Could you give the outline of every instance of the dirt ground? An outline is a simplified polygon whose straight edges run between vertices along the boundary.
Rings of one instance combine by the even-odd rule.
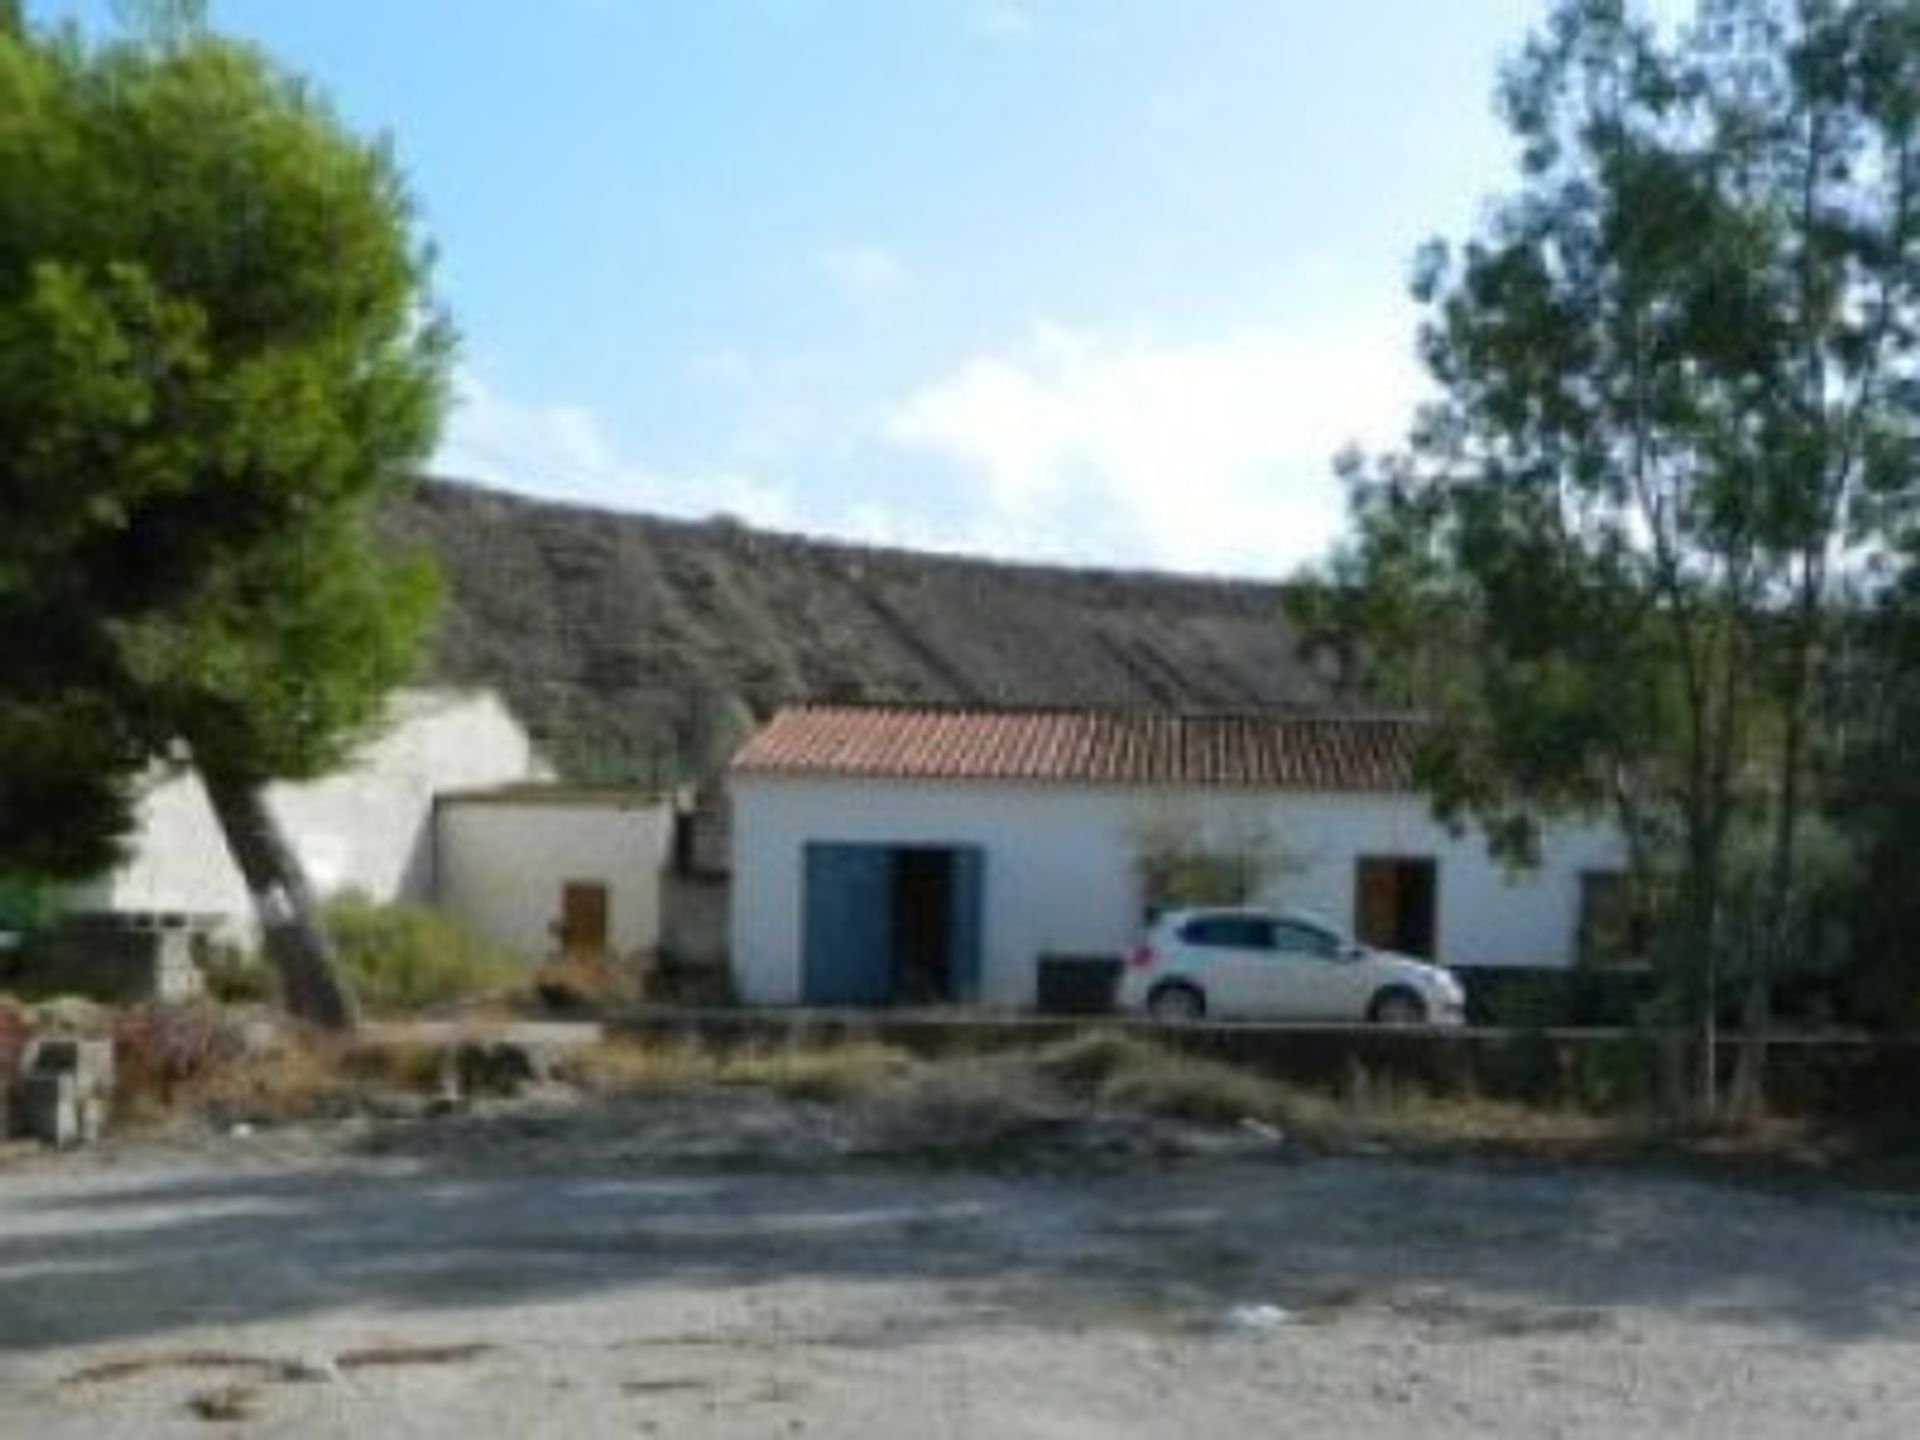
[[[88,1156],[0,1161],[0,1436],[90,1439],[179,1435],[1036,1437],[1163,1436],[1915,1436],[1920,1426],[1920,1202],[1832,1190],[1785,1192],[1631,1170],[1315,1155],[1275,1143],[1167,1144],[1146,1156],[945,1164],[861,1157],[834,1142],[833,1111],[768,1097],[572,1105],[449,1120],[117,1142]]]

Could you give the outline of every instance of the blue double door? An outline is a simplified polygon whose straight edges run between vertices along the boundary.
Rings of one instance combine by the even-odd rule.
[[[979,997],[983,938],[985,858],[981,847],[809,843],[804,852],[803,900],[804,922],[802,998],[806,1004],[826,1006],[870,1006],[974,1001]]]

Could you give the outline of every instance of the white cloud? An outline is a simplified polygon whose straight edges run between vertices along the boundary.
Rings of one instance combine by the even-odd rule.
[[[1033,35],[1037,25],[1039,0],[976,0],[971,16],[973,28],[988,39],[1005,42],[1023,41]]]
[[[1391,321],[1369,325],[1349,322],[1339,328],[1257,329],[1213,340],[1173,342],[1043,325],[1003,352],[977,355],[900,402],[883,424],[884,438],[896,447],[941,458],[978,483],[989,529],[1026,537],[1037,553],[1057,553],[1079,540],[1077,559],[1273,574],[1323,554],[1344,521],[1344,500],[1330,468],[1333,457],[1350,442],[1379,447],[1398,439],[1420,390],[1408,336]]]
[[[812,257],[815,268],[846,299],[859,303],[883,302],[895,298],[911,287],[913,279],[911,268],[898,254],[884,247],[871,244],[823,246]]]
[[[627,457],[600,417],[587,407],[564,402],[528,402],[502,394],[469,369],[456,377],[455,406],[434,462],[436,471],[451,478],[482,481],[518,491],[626,510],[657,512],[698,518],[722,512],[755,524],[779,528],[795,523],[790,497],[779,484],[743,471],[721,470],[710,473],[671,474]]]

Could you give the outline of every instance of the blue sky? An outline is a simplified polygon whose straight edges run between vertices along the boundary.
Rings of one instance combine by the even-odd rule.
[[[353,127],[391,134],[441,257],[437,284],[464,334],[460,392],[438,468],[529,493],[694,516],[720,513],[812,533],[1075,562],[1275,575],[1323,551],[1342,520],[1329,460],[1345,442],[1391,443],[1420,392],[1405,283],[1412,249],[1430,234],[1461,235],[1513,167],[1490,100],[1497,67],[1544,9],[1537,0],[683,0],[214,0],[216,24],[255,39],[326,88]],[[38,0],[37,15],[99,19],[101,0]]]

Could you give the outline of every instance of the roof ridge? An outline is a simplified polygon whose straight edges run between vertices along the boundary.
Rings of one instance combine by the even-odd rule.
[[[919,714],[946,716],[1007,716],[1114,717],[1130,719],[1286,719],[1313,722],[1391,723],[1431,724],[1434,717],[1424,711],[1383,707],[1354,707],[1304,702],[1284,702],[1264,705],[1194,706],[1163,706],[1121,702],[1063,703],[976,701],[859,700],[855,701],[803,700],[783,703],[776,708],[774,717],[784,713]]]

